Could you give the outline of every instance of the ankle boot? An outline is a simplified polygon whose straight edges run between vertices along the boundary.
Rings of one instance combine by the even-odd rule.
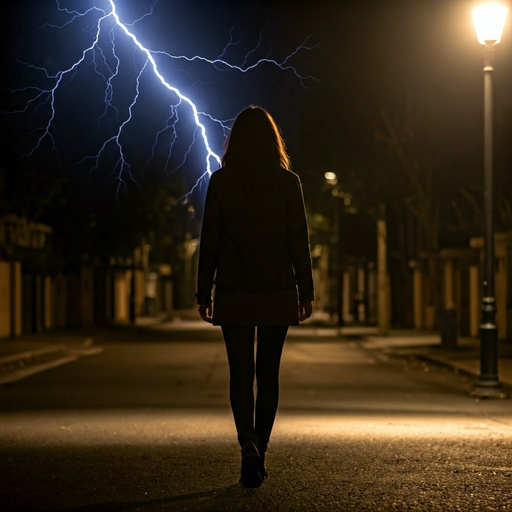
[[[242,451],[242,458],[240,482],[244,488],[259,488],[263,480],[263,479],[260,473],[261,458],[257,448],[254,442],[249,441],[244,444]]]
[[[267,445],[265,442],[264,444],[260,443],[258,445],[258,449],[260,456],[260,462],[259,469],[260,475],[263,481],[268,475],[268,473],[265,466],[265,454],[267,449]]]
[[[259,471],[261,479],[264,480],[267,478],[268,474],[268,473],[265,466],[265,454],[261,455],[260,456],[260,460]]]

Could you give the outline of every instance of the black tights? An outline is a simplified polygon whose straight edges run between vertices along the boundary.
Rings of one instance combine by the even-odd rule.
[[[270,437],[278,406],[279,394],[279,370],[282,351],[288,328],[287,326],[278,326],[274,327],[264,326],[257,327],[257,343],[256,368],[254,358],[254,347],[255,327],[247,326],[222,326],[230,370],[230,400],[240,445],[242,446],[248,441],[255,441],[264,454]],[[255,371],[256,370],[257,391],[256,408],[254,401],[253,387]]]

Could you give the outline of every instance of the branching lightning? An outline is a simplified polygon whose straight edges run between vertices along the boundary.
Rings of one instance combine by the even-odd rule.
[[[229,35],[229,41],[218,57],[211,59],[198,55],[175,55],[166,51],[149,48],[141,42],[132,29],[137,23],[154,12],[157,0],[152,0],[149,11],[139,18],[131,22],[123,21],[115,0],[104,0],[103,8],[96,5],[82,11],[69,9],[63,6],[60,0],[56,0],[58,11],[69,18],[62,24],[47,23],[41,26],[56,29],[63,29],[86,17],[95,19],[91,26],[92,41],[82,49],[78,58],[67,67],[53,74],[43,67],[26,62],[21,63],[42,74],[51,85],[44,87],[29,86],[12,91],[29,93],[33,95],[21,109],[14,110],[10,113],[26,112],[30,109],[48,108],[47,120],[38,133],[36,142],[26,156],[33,156],[41,147],[43,141],[48,140],[53,151],[57,151],[54,135],[56,131],[55,122],[57,114],[59,93],[73,78],[86,61],[91,64],[92,70],[104,82],[104,111],[97,120],[98,128],[110,112],[114,114],[117,121],[117,128],[112,135],[105,139],[95,154],[85,156],[79,163],[92,161],[92,169],[98,168],[102,157],[107,148],[115,150],[117,161],[113,170],[121,188],[127,179],[135,180],[123,146],[123,132],[133,120],[133,113],[139,99],[142,77],[150,73],[169,94],[169,114],[165,124],[155,135],[154,142],[146,166],[155,156],[155,151],[161,137],[167,132],[171,134],[165,167],[167,172],[178,135],[178,125],[185,115],[192,120],[194,128],[190,142],[181,162],[172,172],[182,167],[195,144],[200,143],[205,155],[204,166],[196,183],[187,196],[196,188],[203,178],[211,174],[213,165],[220,165],[220,157],[212,148],[204,122],[205,118],[221,127],[224,138],[229,132],[229,125],[232,119],[220,120],[207,113],[203,108],[199,109],[195,101],[183,92],[167,78],[158,61],[168,59],[190,62],[200,61],[212,66],[219,71],[229,71],[239,73],[248,73],[262,65],[274,66],[284,72],[292,72],[304,87],[308,80],[314,80],[313,76],[303,76],[291,63],[293,57],[302,51],[311,50],[317,46],[309,44],[308,38],[281,61],[272,59],[270,54],[251,63],[251,58],[262,44],[263,30],[261,31],[256,46],[247,53],[241,65],[232,64],[226,60],[227,50],[240,44],[240,40],[233,40],[233,30]],[[118,77],[122,58],[118,49],[121,37],[134,47],[134,61],[138,68],[133,95],[126,112],[122,112],[113,102],[115,83]]]

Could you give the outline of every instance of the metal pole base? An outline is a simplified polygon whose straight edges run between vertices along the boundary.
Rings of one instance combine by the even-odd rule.
[[[508,398],[508,396],[500,382],[496,380],[497,381],[481,381],[477,382],[472,390],[471,389],[470,396],[480,398],[491,398],[504,399]]]

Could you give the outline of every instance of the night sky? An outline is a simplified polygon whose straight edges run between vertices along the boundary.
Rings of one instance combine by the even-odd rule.
[[[330,170],[341,174],[361,168],[378,168],[374,150],[376,134],[381,128],[381,111],[393,119],[407,118],[423,151],[438,162],[451,186],[481,179],[482,51],[476,40],[471,17],[472,2],[453,0],[398,0],[329,2],[247,1],[157,1],[152,15],[143,19],[132,30],[148,48],[183,55],[216,58],[233,38],[224,59],[239,66],[262,35],[261,46],[248,59],[269,57],[281,61],[306,39],[313,49],[300,51],[290,61],[301,76],[313,76],[301,82],[293,73],[265,64],[245,74],[201,63],[158,59],[164,76],[205,111],[219,119],[231,119],[248,104],[259,104],[269,109],[282,128],[296,171],[302,176],[314,196],[315,182],[322,182],[324,172]],[[23,66],[19,61],[46,67],[51,74],[72,64],[91,40],[90,30],[97,12],[60,30],[42,24],[61,24],[71,18],[58,12],[55,0],[23,0],[8,3],[4,24],[2,111],[21,109],[34,94],[33,90],[12,92],[7,89],[49,85],[42,72]],[[28,160],[42,172],[50,165],[80,173],[89,172],[95,163],[89,160],[77,165],[83,157],[95,154],[105,140],[114,134],[119,123],[112,108],[98,124],[104,108],[105,85],[88,58],[72,79],[65,77],[56,99],[56,116],[52,129],[57,151],[53,151],[48,137]],[[124,129],[122,141],[135,178],[145,171],[156,133],[166,125],[171,97],[148,71],[143,73],[140,84],[140,102],[133,108],[133,121]],[[509,19],[496,59],[496,173],[505,173],[512,161],[509,142],[512,132],[512,37]],[[186,164],[176,172],[191,141],[192,126],[185,113],[181,113],[173,155],[168,161],[168,148],[173,131],[163,133],[149,167],[179,181],[187,189],[203,172],[203,149],[196,143]],[[46,124],[50,111],[48,103],[25,113],[2,115],[5,166],[28,159],[19,157],[31,150],[42,132],[35,130]],[[134,95],[135,78],[144,60],[129,41],[119,36],[116,40],[121,64],[115,84],[114,101],[122,123]],[[117,0],[117,8],[123,21],[130,22],[151,9],[151,0]],[[114,146],[108,146],[94,174],[111,181],[118,156]],[[223,135],[217,124],[205,121],[213,150],[222,154]],[[62,1],[60,6],[84,11],[94,5],[93,1]],[[97,69],[101,72],[102,61],[97,54]],[[96,0],[97,6],[107,6],[109,2]]]

